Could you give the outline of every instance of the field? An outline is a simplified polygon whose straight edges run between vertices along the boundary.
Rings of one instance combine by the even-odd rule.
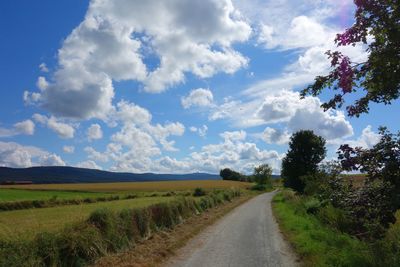
[[[18,237],[22,238],[34,236],[36,233],[46,231],[54,231],[62,228],[67,224],[85,220],[92,212],[98,209],[105,208],[117,211],[127,208],[138,208],[162,202],[166,202],[172,199],[172,197],[144,197],[142,198],[105,202],[77,205],[72,205],[48,208],[20,210],[0,212],[0,239],[5,239]]]
[[[137,198],[93,203],[83,203],[76,205],[68,205],[44,208],[35,208],[0,212],[0,239],[27,238],[33,237],[36,233],[46,231],[55,231],[62,228],[67,224],[83,221],[94,211],[103,208],[119,211],[125,208],[134,208],[145,207],[156,203],[167,202],[176,198],[172,192],[178,194],[188,191],[192,192],[195,188],[200,187],[208,190],[217,189],[240,188],[246,188],[251,184],[231,181],[214,181],[184,181],[162,182],[107,183],[93,184],[54,184],[32,185],[9,185],[0,187],[0,202],[7,202],[58,199],[75,199],[94,198],[109,195],[119,195],[134,194],[138,196]],[[166,194],[169,192],[173,194]]]
[[[0,188],[13,188],[22,189],[45,190],[83,191],[84,192],[106,192],[110,193],[121,192],[128,192],[145,191],[149,192],[156,191],[175,191],[192,190],[197,187],[200,187],[206,189],[222,189],[234,187],[239,188],[246,188],[250,186],[250,183],[246,183],[233,181],[213,180],[204,180],[200,181],[172,181],[150,182],[133,182],[111,183],[97,183],[75,184],[42,184],[20,185],[6,185],[0,186]]]
[[[92,198],[108,195],[110,195],[109,193],[89,192],[76,192],[56,190],[35,190],[13,189],[8,189],[2,188],[0,191],[0,202],[16,201],[37,200],[45,200],[55,198],[59,199]]]

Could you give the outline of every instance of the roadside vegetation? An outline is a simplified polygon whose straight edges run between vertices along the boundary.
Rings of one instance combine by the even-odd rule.
[[[92,263],[97,259],[108,254],[126,250],[133,247],[139,242],[148,238],[154,233],[163,230],[171,229],[176,225],[187,219],[240,196],[242,191],[238,189],[208,190],[205,195],[196,197],[175,197],[169,201],[146,206],[141,208],[125,206],[121,209],[102,208],[92,211],[84,220],[69,224],[54,232],[44,231],[38,232],[32,239],[20,239],[0,240],[0,266],[82,266]]]
[[[380,141],[369,147],[353,147],[347,144],[341,145],[338,151],[338,160],[324,163],[325,140],[309,131],[294,133],[289,144],[289,150],[282,162],[282,176],[286,189],[276,196],[273,206],[282,229],[307,266],[383,266],[388,267],[400,265],[400,133],[393,134],[385,127],[379,127]],[[400,28],[400,9],[398,1],[377,0],[379,1],[355,1],[354,24],[342,33],[337,34],[335,41],[338,46],[348,46],[363,45],[368,58],[363,62],[352,62],[350,57],[339,51],[326,51],[327,55],[331,61],[331,70],[327,75],[315,77],[315,82],[302,91],[301,97],[309,95],[317,96],[324,92],[331,92],[330,100],[322,104],[325,111],[341,108],[347,100],[348,96],[356,101],[346,107],[348,116],[358,117],[369,112],[371,103],[391,104],[400,97],[400,48],[399,44]]]
[[[400,178],[400,134],[393,135],[383,128],[380,130],[381,140],[371,149],[353,148],[345,144],[339,148],[337,161],[321,163],[325,156],[325,140],[310,131],[301,131],[293,134],[289,146],[289,150],[282,162],[282,174],[284,184],[287,188],[276,196],[273,203],[275,213],[285,234],[303,260],[305,266],[400,266],[400,224],[398,220],[400,216],[399,206]],[[343,175],[343,171],[362,171],[363,182],[354,186],[349,176]]]

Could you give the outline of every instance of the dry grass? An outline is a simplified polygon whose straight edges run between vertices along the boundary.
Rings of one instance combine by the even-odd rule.
[[[206,180],[200,181],[172,181],[150,182],[131,182],[109,183],[93,183],[71,184],[43,184],[21,185],[6,185],[0,186],[0,188],[11,188],[41,190],[63,190],[93,192],[124,192],[145,191],[149,192],[156,191],[173,191],[192,190],[198,187],[206,189],[223,189],[235,187],[236,188],[246,188],[252,185],[251,184],[242,182],[217,180]]]
[[[132,250],[122,253],[115,254],[102,258],[96,262],[95,267],[122,266],[147,267],[154,266],[160,266],[171,257],[174,256],[176,251],[187,243],[187,241],[215,222],[236,207],[248,200],[251,196],[247,194],[226,204],[219,206],[197,216],[191,217],[182,224],[176,226],[173,230],[157,233],[151,236],[151,238],[142,242],[135,246]]]

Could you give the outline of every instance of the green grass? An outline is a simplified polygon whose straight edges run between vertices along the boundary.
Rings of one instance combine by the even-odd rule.
[[[275,195],[273,202],[273,209],[282,230],[287,238],[304,262],[304,266],[372,266],[368,245],[347,235],[330,228],[324,225],[316,218],[306,213],[301,198],[289,192],[285,191]]]
[[[70,191],[48,190],[35,190],[13,189],[0,189],[0,202],[22,201],[29,200],[47,200],[55,197],[58,199],[75,199],[92,198],[111,195],[109,193],[87,192]]]
[[[11,239],[17,237],[33,237],[36,233],[44,231],[54,231],[62,228],[67,224],[69,224],[87,219],[92,212],[100,208],[107,208],[114,211],[118,211],[127,208],[134,208],[145,207],[153,204],[170,201],[174,197],[148,197],[144,198],[125,200],[77,205],[72,205],[48,208],[21,210],[0,212],[0,239]]]

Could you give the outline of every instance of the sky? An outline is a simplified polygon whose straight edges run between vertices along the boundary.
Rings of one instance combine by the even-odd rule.
[[[0,74],[0,166],[21,168],[35,166],[72,166],[125,172],[186,173],[199,172],[218,173],[220,169],[228,167],[249,174],[256,165],[269,163],[277,175],[280,171],[281,161],[287,151],[290,135],[299,130],[311,130],[327,139],[328,159],[335,159],[338,145],[346,143],[356,146],[371,147],[379,140],[378,127],[385,124],[391,131],[399,131],[398,116],[400,109],[398,101],[389,106],[372,104],[370,113],[357,118],[348,118],[343,110],[323,111],[319,106],[333,95],[328,91],[317,97],[299,98],[299,91],[312,82],[315,76],[328,73],[330,65],[324,51],[336,49],[333,38],[353,23],[354,6],[351,0],[296,0],[168,0],[164,1],[114,0],[44,0],[40,1],[15,0],[0,2]],[[361,62],[367,58],[366,46],[339,48],[355,62]],[[347,104],[361,95],[347,97]]]

